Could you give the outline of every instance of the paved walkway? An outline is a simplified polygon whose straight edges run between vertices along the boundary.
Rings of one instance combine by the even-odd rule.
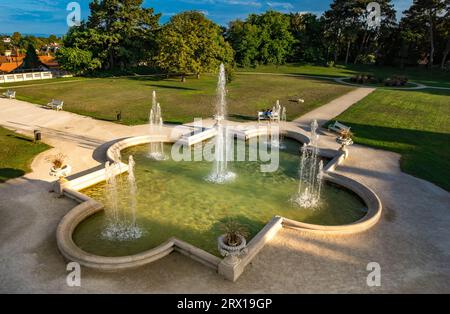
[[[303,128],[309,128],[312,120],[317,120],[320,127],[321,126],[349,108],[351,106],[359,101],[364,98],[375,90],[374,88],[358,88],[342,96],[337,98],[325,105],[315,109],[296,119],[294,122],[298,123],[299,126]]]
[[[76,203],[66,198],[59,198],[50,192],[50,178],[45,177],[48,166],[43,163],[43,154],[37,157],[32,166],[35,172],[0,185],[0,292],[128,292],[208,293],[221,292],[226,293],[365,292],[450,292],[450,194],[430,183],[402,173],[399,167],[399,155],[393,153],[356,145],[350,148],[350,158],[337,171],[367,184],[380,196],[384,206],[382,220],[372,229],[359,235],[324,237],[312,236],[292,230],[284,230],[259,253],[237,283],[228,282],[204,266],[176,253],[154,263],[135,270],[116,273],[104,273],[82,268],[82,288],[68,288],[65,283],[65,262],[56,248],[55,232],[58,222]],[[76,172],[99,164],[103,158],[105,143],[115,138],[141,134],[147,131],[146,126],[128,127],[62,112],[51,112],[23,102],[12,100],[0,100],[0,124],[27,132],[36,126],[44,127],[44,139],[59,150],[69,155]],[[313,113],[322,120],[331,119],[351,104],[350,100],[359,98],[354,94],[341,96],[341,101],[334,101]],[[366,284],[366,264],[377,261],[381,266],[381,287],[369,288]],[[333,136],[324,132],[320,143],[327,147],[336,147]],[[298,121],[287,124],[288,128],[296,128],[307,123],[309,117],[301,117]],[[364,89],[359,96],[370,91]]]

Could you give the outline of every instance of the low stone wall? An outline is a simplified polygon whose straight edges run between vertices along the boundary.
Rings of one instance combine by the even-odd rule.
[[[32,72],[26,73],[10,74],[0,75],[0,84],[5,83],[21,82],[23,81],[38,80],[51,79],[55,77],[53,73],[48,71],[46,72]]]
[[[138,267],[162,258],[175,251],[187,256],[215,270],[227,279],[232,281],[236,281],[251,261],[270,240],[283,228],[292,228],[306,232],[318,234],[331,234],[336,235],[358,233],[366,230],[376,224],[380,218],[382,209],[381,202],[375,193],[366,186],[356,181],[333,172],[336,167],[345,160],[347,152],[321,149],[321,155],[332,159],[324,169],[324,179],[344,187],[354,192],[361,197],[368,207],[367,214],[360,220],[351,224],[338,226],[323,226],[304,223],[276,216],[247,244],[248,253],[236,262],[229,258],[221,259],[201,249],[174,237],[155,248],[135,255],[120,257],[107,257],[97,256],[83,251],[73,242],[72,235],[77,225],[90,216],[102,210],[104,205],[77,191],[83,188],[96,184],[105,180],[105,174],[103,169],[81,177],[63,184],[60,188],[65,195],[81,202],[64,217],[57,228],[57,242],[59,250],[68,259],[90,268],[107,271],[120,270]],[[119,151],[129,147],[154,142],[169,142],[174,141],[167,136],[141,136],[122,140],[112,145],[107,151],[107,158],[112,162]],[[263,127],[250,130],[241,130],[241,137],[248,139],[266,133],[268,129]],[[286,136],[304,143],[309,143],[309,138],[301,133],[287,130]],[[120,164],[120,171],[128,171],[128,165]]]

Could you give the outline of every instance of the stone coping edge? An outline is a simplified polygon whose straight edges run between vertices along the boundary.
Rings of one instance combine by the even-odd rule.
[[[155,248],[134,255],[119,257],[104,257],[85,252],[74,243],[72,236],[77,226],[88,217],[104,209],[104,205],[79,192],[80,187],[87,187],[105,181],[104,169],[75,179],[77,184],[73,184],[69,181],[60,186],[61,193],[81,203],[63,217],[57,228],[57,246],[64,257],[87,267],[104,271],[115,271],[136,268],[160,259],[175,251],[191,258],[216,271],[227,279],[235,282],[243,272],[245,268],[267,243],[283,228],[291,228],[310,233],[325,235],[344,235],[362,232],[370,228],[378,222],[381,216],[382,206],[378,196],[369,188],[361,183],[339,174],[333,173],[334,169],[346,159],[347,151],[321,150],[321,155],[332,159],[324,169],[324,176],[326,180],[344,187],[356,193],[367,205],[367,214],[360,220],[351,224],[336,226],[326,226],[303,223],[279,216],[273,217],[257,235],[248,243],[246,255],[233,262],[229,257],[221,259],[189,243],[173,237]],[[174,142],[167,136],[141,136],[123,139],[111,146],[106,153],[108,160],[113,161],[117,152],[130,147],[158,141],[167,142]],[[309,143],[309,138],[303,134],[292,131],[285,131],[286,136],[302,142]],[[246,138],[260,135],[258,131],[251,134],[246,134]],[[126,172],[127,167],[119,166]]]

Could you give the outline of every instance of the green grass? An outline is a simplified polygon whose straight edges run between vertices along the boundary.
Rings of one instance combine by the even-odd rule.
[[[151,106],[151,92],[156,89],[162,108],[164,121],[174,123],[192,122],[194,117],[208,118],[213,116],[217,79],[215,75],[204,75],[201,79],[189,78],[186,83],[182,83],[178,78],[165,79],[161,77],[150,76],[142,77],[108,78],[85,79],[63,84],[49,84],[17,88],[17,98],[23,100],[38,104],[46,104],[53,98],[63,100],[65,110],[99,119],[114,121],[118,110],[122,111],[122,123],[132,125],[147,123],[149,110]],[[236,75],[235,79],[228,86],[228,110],[230,119],[239,120],[254,120],[258,110],[272,107],[276,100],[280,99],[281,103],[287,107],[288,119],[293,119],[342,95],[354,89],[354,87],[344,86],[331,81],[281,76],[270,76]],[[289,100],[300,98],[306,99],[304,104],[299,104]]]
[[[432,182],[449,191],[450,189],[450,91],[428,90],[418,91],[378,90],[368,96],[337,117],[336,120],[352,127],[357,143],[396,152],[401,154],[401,168],[405,172]]]
[[[401,69],[396,67],[382,66],[358,65],[339,65],[332,67],[319,66],[304,64],[285,64],[287,65],[277,66],[272,65],[268,66],[259,66],[255,68],[251,68],[239,69],[239,71],[250,72],[275,73],[296,74],[317,76],[342,77],[351,76],[358,73],[365,73],[372,74],[378,77],[386,78],[393,75],[405,75],[412,81],[430,86],[445,87],[450,87],[450,72],[444,72],[438,69],[429,70],[417,67]]]
[[[41,143],[34,144],[32,139],[15,133],[0,127],[0,182],[4,182],[9,179],[19,177],[31,171],[30,166],[34,157],[40,153],[50,148],[48,145]]]

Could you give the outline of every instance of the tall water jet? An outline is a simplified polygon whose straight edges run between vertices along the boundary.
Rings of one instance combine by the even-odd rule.
[[[222,184],[234,179],[235,175],[234,173],[228,170],[228,163],[231,146],[230,148],[231,141],[228,132],[226,122],[227,109],[226,96],[226,74],[224,65],[221,63],[218,79],[216,107],[216,115],[215,115],[217,134],[215,138],[215,153],[214,164],[212,173],[208,176],[207,180],[214,183]]]
[[[304,208],[312,208],[317,207],[320,201],[323,173],[323,161],[319,160],[319,136],[317,133],[318,125],[315,119],[311,124],[310,145],[304,145],[301,150],[301,155],[299,175],[299,184],[298,191],[293,200],[298,205]]]
[[[106,211],[110,224],[115,224],[119,219],[118,193],[118,187],[117,187],[115,163],[111,163],[108,161],[105,165],[105,172],[106,180],[105,191],[107,202],[107,206],[108,210]]]
[[[127,192],[122,185],[117,185],[117,176],[120,172],[119,163],[116,162],[112,163],[108,162],[105,164],[106,190],[107,202],[105,210],[107,218],[107,223],[102,233],[102,237],[109,240],[113,240],[126,241],[140,238],[143,234],[142,230],[136,225],[136,202],[137,188],[134,175],[134,161],[131,156],[131,166],[129,167],[128,186]],[[126,195],[122,195],[126,192],[130,200],[129,210],[124,204],[119,202],[119,199],[126,199]]]
[[[132,155],[129,156],[128,169],[128,175],[129,197],[130,201],[131,221],[131,225],[135,227],[136,227],[136,220],[137,198],[137,186],[135,176],[135,163],[134,159]]]
[[[160,104],[157,101],[156,91],[153,91],[152,96],[152,107],[150,111],[149,118],[149,122],[150,132],[153,136],[153,134],[160,135],[162,131],[163,125],[163,121]],[[166,158],[164,151],[164,142],[151,142],[149,148],[149,158],[156,160],[165,160]]]

